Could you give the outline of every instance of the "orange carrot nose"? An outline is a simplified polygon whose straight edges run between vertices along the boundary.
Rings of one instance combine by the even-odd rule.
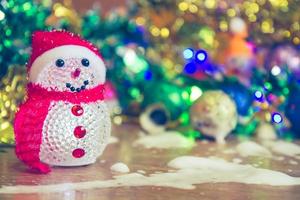
[[[80,68],[76,68],[75,71],[74,70],[71,74],[71,77],[74,79],[78,77],[79,77],[79,76],[81,72]]]

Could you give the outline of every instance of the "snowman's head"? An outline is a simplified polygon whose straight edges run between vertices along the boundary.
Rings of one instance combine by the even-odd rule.
[[[106,69],[103,60],[92,45],[68,32],[53,31],[51,32],[39,32],[34,34],[33,39],[32,56],[29,71],[29,81],[42,87],[48,89],[53,89],[57,91],[64,91],[79,92],[84,90],[93,88],[105,82],[105,77]],[[53,46],[54,42],[54,48],[48,48]],[[43,53],[38,52],[39,50]]]

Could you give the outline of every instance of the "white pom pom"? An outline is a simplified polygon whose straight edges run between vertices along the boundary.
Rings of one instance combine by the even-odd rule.
[[[239,18],[240,17],[236,17],[232,19],[231,18],[230,25],[230,31],[233,33],[240,33],[244,31],[245,31],[246,27],[246,25],[243,19]]]

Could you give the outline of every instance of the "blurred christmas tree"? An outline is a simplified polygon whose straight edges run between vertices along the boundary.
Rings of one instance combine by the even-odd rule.
[[[259,46],[263,46],[272,47],[274,43],[285,42],[293,43],[295,45],[300,45],[300,26],[299,22],[300,18],[300,0],[295,0],[291,1],[285,0],[256,0],[236,1],[222,0],[218,1],[214,0],[178,0],[174,1],[170,0],[165,1],[157,0],[145,1],[147,0],[135,0],[132,12],[136,15],[135,20],[137,24],[144,25],[149,32],[151,41],[153,48],[148,50],[147,55],[153,59],[161,59],[163,67],[170,68],[174,71],[182,71],[182,61],[180,57],[182,50],[188,47],[192,47],[196,49],[202,48],[206,49],[214,60],[219,62],[218,57],[229,44],[230,40],[228,32],[232,19],[237,17],[242,19],[250,31],[247,40]],[[234,30],[239,29],[242,23],[235,23]]]
[[[0,34],[1,39],[0,42],[0,77],[6,74],[8,68],[17,65],[24,65],[27,60],[28,56],[30,52],[30,38],[33,31],[39,29],[43,29],[47,28],[45,21],[51,11],[49,7],[37,2],[24,0],[2,0],[0,6],[0,27],[1,25]]]

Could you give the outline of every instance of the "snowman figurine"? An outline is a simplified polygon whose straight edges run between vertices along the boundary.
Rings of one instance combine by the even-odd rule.
[[[39,31],[35,32],[32,37],[32,53],[27,68],[29,82],[27,86],[28,95],[26,101],[20,106],[19,110],[16,114],[14,126],[16,146],[16,154],[18,158],[31,168],[45,174],[50,171],[50,166],[78,166],[87,165],[95,162],[97,157],[101,155],[108,142],[111,126],[109,114],[103,98],[106,69],[103,60],[96,47],[71,32],[54,30],[49,32]]]

